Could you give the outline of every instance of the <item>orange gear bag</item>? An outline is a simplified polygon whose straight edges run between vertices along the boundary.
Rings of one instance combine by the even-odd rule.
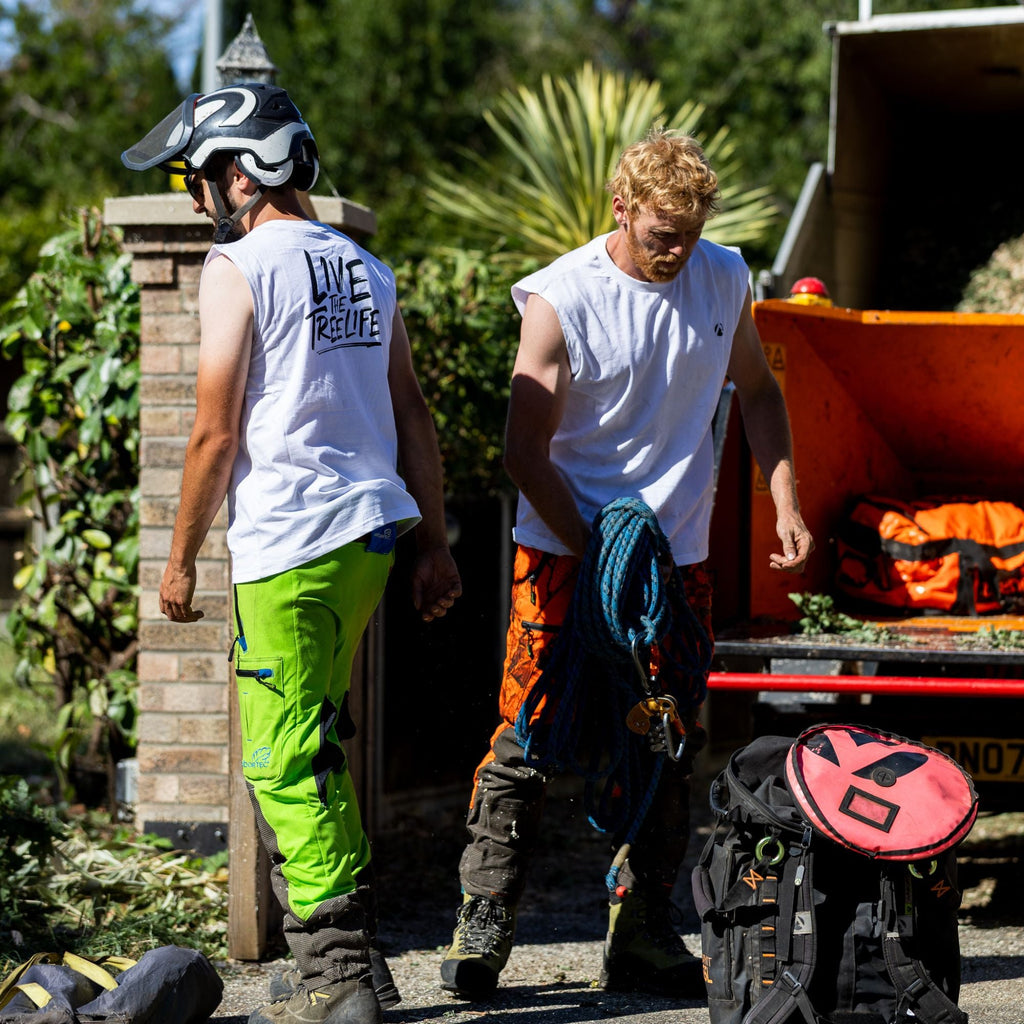
[[[867,495],[856,502],[837,538],[838,567],[837,585],[845,594],[858,599],[909,610],[937,610],[958,616],[1024,611],[1024,510],[1007,501],[926,499],[907,501]]]

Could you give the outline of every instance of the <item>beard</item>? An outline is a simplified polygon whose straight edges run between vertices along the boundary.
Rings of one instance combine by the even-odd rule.
[[[212,186],[217,188],[226,212],[224,217],[218,217],[215,211],[211,211],[211,218],[214,222],[214,229],[213,240],[215,244],[221,244],[231,242],[243,237],[244,231],[238,222],[231,223],[230,217],[236,213],[239,205],[222,189],[217,186]]]
[[[686,264],[688,257],[678,258],[674,256],[658,256],[645,246],[638,238],[631,224],[625,234],[625,246],[628,255],[641,274],[649,281],[655,283],[668,283],[675,279]]]

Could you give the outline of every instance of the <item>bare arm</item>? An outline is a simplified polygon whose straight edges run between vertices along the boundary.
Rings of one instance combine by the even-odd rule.
[[[793,572],[802,571],[814,546],[814,542],[801,517],[797,495],[789,420],[783,396],[765,358],[762,344],[750,311],[751,297],[748,290],[740,322],[734,338],[728,373],[737,390],[746,435],[757,463],[769,485],[777,516],[776,530],[783,547],[783,554],[773,553],[770,557],[772,568]]]
[[[462,592],[458,570],[449,550],[444,510],[443,471],[434,424],[414,371],[408,335],[400,312],[397,308],[393,318],[388,380],[395,415],[400,463],[406,486],[419,507],[422,519],[415,529],[418,553],[412,581],[414,604],[426,622],[443,616]]]
[[[160,588],[160,611],[173,621],[190,622],[203,618],[203,611],[191,609],[196,582],[196,558],[212,522],[225,497],[238,444],[241,412],[252,341],[253,309],[251,295],[244,277],[229,259],[220,256],[205,267],[200,284],[199,303],[201,334],[196,391],[196,416],[186,450],[180,502],[174,528],[170,554]]]
[[[505,468],[512,480],[552,531],[578,557],[583,557],[590,531],[589,526],[581,515],[562,475],[550,459],[549,445],[564,413],[571,373],[562,330],[553,306],[537,294],[528,297],[521,329],[520,343],[513,371],[506,434]]]

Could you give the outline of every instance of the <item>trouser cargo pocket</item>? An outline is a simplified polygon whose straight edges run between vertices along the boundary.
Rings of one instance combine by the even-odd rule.
[[[279,777],[282,767],[282,745],[285,740],[285,699],[283,685],[283,661],[279,658],[250,658],[241,655],[236,664],[235,673],[239,702],[242,752],[241,766],[245,777],[250,780],[267,780]]]

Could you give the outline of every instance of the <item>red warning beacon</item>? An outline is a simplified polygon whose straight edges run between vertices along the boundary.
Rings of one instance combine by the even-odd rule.
[[[833,304],[828,291],[823,281],[815,277],[803,277],[796,281],[792,286],[789,297],[789,301],[804,305],[811,305],[831,307]]]

